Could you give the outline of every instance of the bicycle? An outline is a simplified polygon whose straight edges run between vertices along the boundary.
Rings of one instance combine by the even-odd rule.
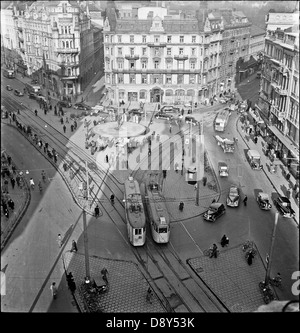
[[[213,251],[213,250],[214,249],[210,248],[203,251],[203,253],[204,255],[210,257],[211,259]],[[219,256],[220,252],[217,248],[216,253],[217,253],[217,257]]]
[[[243,243],[242,250],[245,252],[247,250],[255,248],[254,247],[254,242],[252,241],[247,240],[244,244]]]

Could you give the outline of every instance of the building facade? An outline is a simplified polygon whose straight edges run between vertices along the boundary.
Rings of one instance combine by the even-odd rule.
[[[220,86],[218,80],[220,64],[221,42],[222,37],[221,30],[222,22],[221,18],[205,17],[205,11],[199,11],[193,16],[183,17],[184,13],[171,14],[166,7],[145,7],[133,8],[133,14],[127,6],[119,11],[119,16],[117,16],[115,9],[111,7],[105,20],[103,31],[104,37],[105,83],[107,90],[107,96],[116,104],[125,101],[180,103],[189,101],[202,102],[206,101],[220,91]]]
[[[256,60],[260,60],[264,51],[265,45],[265,30],[262,29],[254,25],[252,25],[250,31],[249,51],[248,58],[245,60],[249,60],[251,56]]]
[[[103,68],[103,49],[101,29],[92,27],[89,13],[88,2],[82,3],[75,1],[35,1],[28,3],[19,2],[10,6],[1,14],[5,19],[1,21],[1,29],[5,32],[2,44],[2,49],[13,49],[20,57],[15,65],[18,71],[35,79],[47,89],[50,95],[54,94],[61,99],[67,98],[75,100],[89,84],[95,73]]]
[[[220,75],[220,80],[224,86],[224,91],[233,90],[237,81],[238,76],[235,74],[239,74],[238,73],[236,65],[239,59],[247,59],[249,53],[249,49],[250,33],[251,24],[248,19],[243,13],[239,11],[229,10],[225,10],[221,9],[219,12],[223,19],[224,23],[224,31],[222,35],[222,57]]]
[[[270,138],[270,143],[277,152],[280,159],[289,166],[292,173],[299,178],[299,25],[293,25],[283,30],[280,28],[267,30],[262,74],[260,95],[257,107],[261,115],[265,119],[267,126],[267,132]],[[281,15],[286,15],[276,13],[276,16]]]

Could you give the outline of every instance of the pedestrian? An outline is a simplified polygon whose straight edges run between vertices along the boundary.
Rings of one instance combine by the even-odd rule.
[[[15,185],[15,181],[14,177],[11,177],[11,183],[13,190]]]
[[[57,283],[53,282],[50,287],[50,288],[52,295],[53,299],[56,299],[57,297],[57,289],[56,284]]]
[[[107,276],[108,272],[106,268],[105,267],[101,270],[102,278],[107,285],[108,283],[108,281]]]
[[[38,112],[35,108],[35,114],[37,117]]]
[[[11,156],[9,155],[8,154],[7,159],[9,166],[11,165]]]
[[[64,124],[63,129],[64,133],[66,133],[66,126]]]
[[[6,194],[10,193],[8,191],[8,180],[6,179],[4,180],[3,193],[8,193]]]
[[[243,200],[244,206],[247,206],[247,196],[246,194]]]
[[[108,154],[106,154],[106,163],[108,163],[109,159]]]
[[[247,261],[248,265],[252,265],[253,260],[254,256],[251,250],[250,250],[247,257]]]
[[[203,186],[206,186],[207,181],[207,177],[204,176],[202,179],[203,183]]]
[[[152,294],[153,296],[151,288],[149,287],[147,291],[146,300],[148,302],[151,304],[152,304]]]
[[[218,252],[218,248],[216,244],[214,243],[212,248],[212,252],[211,253],[210,258],[214,257],[217,258]]]
[[[254,143],[257,144],[258,140],[257,136],[255,136],[254,139]]]
[[[16,177],[16,182],[18,187],[20,187],[20,177],[18,174]]]
[[[64,120],[62,116],[60,120],[60,121],[62,125],[64,124]]]
[[[69,123],[69,120],[67,116],[66,119],[66,123]]]
[[[170,123],[169,128],[169,132],[172,133],[172,125]]]
[[[75,240],[72,240],[72,243],[71,252],[77,252],[78,251],[77,244]]]
[[[289,172],[286,174],[286,180],[289,181],[291,176]]]
[[[71,131],[72,133],[74,129],[74,125],[72,123],[70,127]]]
[[[7,203],[10,209],[13,210],[14,210],[14,208],[15,204],[13,200],[10,198]]]
[[[184,203],[182,202],[181,201],[179,205],[179,209],[182,213],[184,207]]]
[[[58,242],[59,247],[63,246],[62,245],[62,238],[61,234],[58,234],[57,242]]]
[[[94,210],[95,216],[97,219],[99,216],[100,212],[99,205],[97,204]]]
[[[224,247],[229,244],[229,238],[224,234],[222,238],[221,239],[221,246]]]
[[[78,121],[74,120],[74,128],[76,131],[77,127],[77,122]]]

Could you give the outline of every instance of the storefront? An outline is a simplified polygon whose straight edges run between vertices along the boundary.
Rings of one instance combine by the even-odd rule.
[[[299,148],[297,147],[285,136],[274,126],[268,126],[268,138],[269,138],[268,142],[270,147],[274,149],[276,153],[278,158],[288,167],[291,174],[297,179],[299,179]]]

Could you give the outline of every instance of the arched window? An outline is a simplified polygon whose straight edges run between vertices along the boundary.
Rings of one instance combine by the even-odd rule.
[[[169,90],[166,90],[166,96],[173,96],[173,91],[171,89],[167,89]]]

